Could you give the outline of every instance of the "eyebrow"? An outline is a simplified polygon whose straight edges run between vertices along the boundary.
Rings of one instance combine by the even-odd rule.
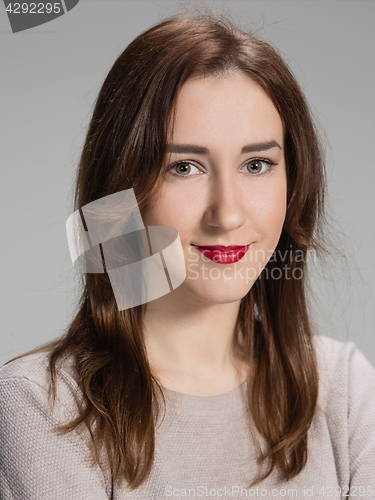
[[[172,153],[189,153],[206,155],[209,154],[209,149],[201,146],[186,144],[168,144],[166,151]],[[268,150],[277,147],[282,151],[282,147],[274,140],[270,141],[245,145],[242,149],[240,153],[246,153],[262,151]]]

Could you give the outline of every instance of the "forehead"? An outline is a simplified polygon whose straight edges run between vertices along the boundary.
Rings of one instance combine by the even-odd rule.
[[[174,111],[174,126],[172,130],[173,142],[181,140],[195,142],[199,139],[210,141],[227,139],[235,142],[253,139],[259,141],[274,139],[283,142],[283,127],[281,118],[271,99],[261,87],[248,76],[240,72],[233,72],[226,76],[193,77],[186,81],[178,95]]]

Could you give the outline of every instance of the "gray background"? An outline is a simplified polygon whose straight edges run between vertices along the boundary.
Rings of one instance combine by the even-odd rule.
[[[72,190],[75,171],[94,100],[104,78],[119,54],[135,36],[158,21],[179,10],[177,1],[82,0],[72,11],[51,22],[21,33],[12,34],[2,1],[0,7],[0,75],[1,217],[1,305],[0,364],[40,344],[59,336],[73,316],[77,294],[77,282],[69,256],[65,232],[65,222],[72,209]],[[327,262],[324,270],[316,266],[312,285],[318,301],[312,307],[314,322],[320,333],[345,341],[352,340],[375,366],[375,331],[374,198],[375,162],[374,151],[375,1],[242,0],[184,2],[193,6],[204,4],[220,12],[224,8],[278,47],[300,81],[322,130],[326,135],[330,207],[336,242],[347,258],[333,255]]]

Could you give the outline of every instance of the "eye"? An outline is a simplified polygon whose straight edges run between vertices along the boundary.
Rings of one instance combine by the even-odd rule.
[[[260,159],[254,159],[246,163],[245,167],[248,172],[255,174],[264,174],[269,172],[276,164],[268,160]]]
[[[195,173],[199,172],[198,168],[191,163],[187,161],[182,161],[177,163],[176,163],[170,167],[170,171],[171,170],[173,175],[175,175],[179,177],[188,177],[190,173]],[[193,168],[194,170],[195,168],[196,172],[194,172]]]

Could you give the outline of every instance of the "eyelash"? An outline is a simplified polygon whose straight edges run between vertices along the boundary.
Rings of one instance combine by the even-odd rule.
[[[266,163],[268,165],[268,169],[264,172],[260,173],[256,173],[250,174],[252,173],[248,172],[250,175],[257,176],[262,176],[266,175],[272,171],[278,164],[264,158],[255,158],[250,160],[246,163],[244,167],[250,163],[259,161],[262,162]],[[168,169],[174,176],[184,179],[191,177],[191,175],[185,175],[179,174],[176,172],[172,170],[174,168],[182,164],[189,164],[193,165],[193,163],[189,161],[178,161],[171,165]]]

